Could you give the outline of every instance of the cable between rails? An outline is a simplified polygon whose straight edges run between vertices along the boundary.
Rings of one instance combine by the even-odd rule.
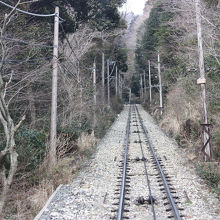
[[[154,220],[156,220],[156,215],[155,211],[153,198],[152,194],[151,185],[149,177],[149,175],[146,162],[144,153],[142,144],[140,141],[140,146],[142,154],[144,165],[144,166],[146,177],[148,188],[149,193],[149,197],[152,209],[153,217]],[[136,114],[137,110],[137,106],[135,104],[134,108],[135,114],[136,120],[137,118]],[[141,140],[140,133],[139,134],[139,129],[137,126],[138,135],[139,140]],[[139,120],[141,120],[140,117]],[[137,125],[137,121],[136,124]]]
[[[181,217],[175,202],[174,200],[168,184],[162,168],[155,152],[152,141],[151,140],[147,130],[143,123],[143,121],[138,109],[136,105],[135,106],[136,110],[141,123],[141,126],[148,141],[148,143],[149,145],[154,158],[157,164],[157,166],[163,181],[165,189],[166,189],[167,195],[170,202],[170,204],[172,208],[174,216],[176,220],[181,220]]]

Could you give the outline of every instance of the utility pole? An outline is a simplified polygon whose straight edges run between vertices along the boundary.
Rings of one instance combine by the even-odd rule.
[[[102,54],[102,96],[103,108],[105,104],[105,55],[103,51]]]
[[[80,63],[81,62],[77,61],[77,78],[79,79],[77,79],[79,87],[79,91],[80,95],[79,98],[80,96],[79,111],[79,119],[81,125],[82,114],[83,104],[83,90],[82,81],[80,75]]]
[[[202,150],[204,153],[204,157],[205,161],[207,161],[211,159],[212,155],[212,151],[210,143],[210,130],[209,128],[210,124],[208,124],[208,116],[206,100],[206,84],[205,71],[204,62],[203,45],[201,17],[201,11],[200,4],[201,6],[200,0],[196,0],[195,2],[196,12],[197,33],[198,42],[199,56],[199,61],[200,77],[197,81],[197,84],[201,85],[201,96],[203,104],[203,114],[204,124],[202,124],[203,128],[203,146]]]
[[[57,159],[56,150],[56,139],[57,115],[57,89],[58,61],[58,51],[59,31],[59,7],[56,7],[55,10],[54,27],[54,31],[53,58],[53,65],[52,84],[52,96],[51,115],[51,123],[50,142],[49,159],[49,163],[50,167],[53,167],[56,163]]]
[[[93,69],[93,93],[94,101],[94,105],[95,107],[97,103],[96,96],[96,62],[94,58]]]
[[[97,101],[96,96],[96,61],[94,58],[93,69],[93,99],[94,99],[93,103],[94,101],[93,106],[93,125],[95,128],[96,122],[96,112],[95,114]]]
[[[116,69],[115,82],[115,89],[116,97],[118,97],[118,68],[116,64]]]
[[[140,98],[142,101],[143,97],[143,85],[142,74],[140,74]]]
[[[146,72],[144,70],[144,102],[145,104],[146,96]]]
[[[131,104],[131,87],[129,90],[129,104]]]
[[[152,92],[151,88],[152,90],[151,85],[151,64],[149,59],[148,63],[149,67],[149,87],[150,101],[150,106],[152,102]]]
[[[110,106],[110,78],[109,74],[110,70],[109,67],[110,69],[109,64],[109,59],[107,59],[107,103],[109,108]]]
[[[163,104],[162,89],[162,81],[161,76],[160,61],[160,54],[158,51],[158,70],[159,82],[159,86],[160,100],[160,104],[161,116],[163,113]]]
[[[122,78],[120,73],[119,76],[119,81],[120,95],[121,100],[123,96],[123,83]]]

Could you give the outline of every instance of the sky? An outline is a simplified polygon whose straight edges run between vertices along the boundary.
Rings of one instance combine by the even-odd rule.
[[[127,3],[124,4],[122,8],[120,8],[120,11],[127,12],[127,13],[132,11],[132,13],[133,11],[135,15],[139,15],[143,13],[143,8],[144,10],[145,2],[148,0],[127,0]]]

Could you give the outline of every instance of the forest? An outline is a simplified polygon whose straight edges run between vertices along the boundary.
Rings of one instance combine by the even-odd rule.
[[[127,0],[38,0],[34,1],[14,0],[0,1],[0,78],[0,219],[33,219],[57,187],[61,184],[67,184],[78,175],[80,168],[95,152],[97,143],[105,134],[123,108],[124,104],[129,103],[129,89],[131,88],[133,102],[141,103],[160,125],[163,130],[178,143],[196,165],[198,172],[207,182],[219,198],[220,192],[219,188],[220,172],[219,168],[220,154],[220,70],[220,2],[216,0],[201,0],[201,9],[204,62],[207,83],[206,88],[208,115],[211,133],[212,158],[211,162],[203,163],[201,139],[201,126],[203,119],[201,88],[197,83],[200,73],[195,2],[190,0],[147,0],[145,8],[151,8],[149,17],[138,30],[135,54],[135,66],[129,66],[129,59],[133,59],[124,37],[127,30],[131,30],[126,21],[126,17],[119,14],[119,9]],[[53,121],[56,125],[56,138],[55,149],[52,150],[51,118],[54,113],[52,106],[52,97],[56,97],[55,107],[57,115]],[[159,91],[158,54],[160,55],[160,63],[162,82],[163,114],[161,114]],[[55,45],[54,40],[55,33],[54,26],[58,20],[58,34],[59,44]],[[152,100],[149,93],[149,68],[151,72]],[[58,73],[57,84],[54,88],[54,70]],[[59,14],[54,13],[59,6]],[[53,53],[57,49],[58,57]],[[57,87],[57,93],[53,92]]]

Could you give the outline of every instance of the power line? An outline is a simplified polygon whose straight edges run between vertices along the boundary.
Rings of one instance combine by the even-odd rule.
[[[54,57],[50,56],[52,57],[45,57],[33,59],[21,60],[6,60],[0,61],[0,63],[4,63],[15,64],[19,64],[32,62],[37,61],[41,61],[41,60],[45,61],[45,59],[51,59]]]
[[[72,54],[72,52],[79,63],[80,61],[74,51],[70,43],[68,37],[67,39],[66,34],[63,26],[61,22],[60,26],[61,24],[61,28],[65,38],[71,50],[71,52],[70,57]]]
[[[21,40],[17,39],[10,38],[0,37],[0,39],[5,40],[16,42],[24,44],[30,46],[36,46],[43,47],[54,48],[54,46],[47,45],[41,44],[36,44]]]
[[[2,1],[0,1],[0,3],[12,9],[15,9],[17,11],[21,12],[21,13],[33,16],[40,17],[50,17],[57,16],[57,15],[56,13],[50,14],[38,14],[29,12],[16,8],[15,7],[8,4]],[[60,20],[65,21],[65,20],[58,16]]]
[[[15,7],[8,4],[2,1],[0,1],[0,3],[12,9],[14,9],[24,14],[35,16],[42,17],[51,17],[57,15],[55,13],[51,14],[37,14],[29,12],[19,9],[15,8]]]

